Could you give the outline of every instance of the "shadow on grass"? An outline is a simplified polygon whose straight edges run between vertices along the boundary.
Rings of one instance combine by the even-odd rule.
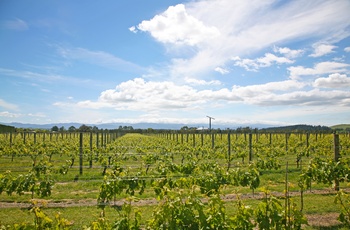
[[[315,230],[342,230],[346,229],[343,224],[338,224],[340,225],[330,226],[322,226],[314,227]]]

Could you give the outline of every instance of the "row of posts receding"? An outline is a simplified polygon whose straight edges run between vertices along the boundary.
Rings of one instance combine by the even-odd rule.
[[[80,133],[41,133],[38,135],[42,135],[42,141],[45,142],[47,134],[49,136],[49,140],[52,141],[54,136],[58,142],[60,135],[63,140],[65,134],[65,138],[74,138],[79,134],[79,170],[80,174],[83,174],[83,139],[84,133]],[[101,147],[106,147],[106,144],[111,142],[117,138],[121,134],[104,132],[100,133],[94,133],[90,132],[84,134],[89,134],[90,138],[90,152],[92,152],[93,144],[93,135],[96,134],[96,147],[99,148],[101,140]],[[172,133],[161,134],[164,138],[180,141],[182,145],[184,142],[184,135],[186,135],[186,142],[189,142],[189,137],[190,133]],[[25,132],[21,133],[16,133],[14,136],[13,133],[8,133],[5,135],[9,135],[10,142],[10,146],[12,146],[13,140],[16,135],[21,135],[24,145],[26,142],[26,137],[29,135],[33,135],[34,143],[38,142],[37,141],[37,133],[28,133]],[[340,153],[339,134],[333,134],[334,146],[334,160],[337,162],[340,158]],[[244,133],[244,137],[246,142],[248,135],[249,159],[250,163],[253,159],[253,143],[252,145],[253,133],[247,133],[249,134]],[[211,145],[213,149],[215,146],[215,139],[219,135],[221,140],[225,134],[220,134],[214,133],[208,134],[200,133],[201,141],[201,145],[204,146],[204,135],[211,135]],[[235,134],[227,133],[228,153],[228,158],[230,163],[231,155],[231,136]],[[288,151],[288,140],[291,133],[285,133],[285,150]],[[196,145],[196,134],[192,132],[192,139],[194,148]],[[310,146],[309,145],[309,133],[306,133],[306,147]],[[269,137],[269,144],[272,145],[272,133],[268,133]],[[336,190],[339,190],[339,181],[335,180],[335,186]],[[256,134],[256,142],[259,138],[259,134]],[[236,133],[236,140],[240,134]],[[316,134],[316,142],[317,140],[317,136],[322,134]],[[303,134],[299,134],[301,139]],[[180,134],[180,140],[178,139]],[[90,166],[93,164],[90,162]],[[99,137],[101,134],[101,138]]]
[[[18,135],[23,140],[23,144],[27,144],[26,143],[29,137],[33,137],[33,142],[34,144],[38,143],[40,138],[41,138],[42,142],[51,141],[58,141],[61,139],[65,139],[70,138],[70,139],[78,137],[81,134],[90,135],[91,142],[92,144],[93,135],[96,135],[96,146],[99,147],[104,147],[118,136],[121,134],[117,133],[101,132],[92,133],[94,132],[86,133],[46,133],[26,132],[23,132],[19,133],[5,133],[5,135],[9,138],[10,144],[11,146]]]

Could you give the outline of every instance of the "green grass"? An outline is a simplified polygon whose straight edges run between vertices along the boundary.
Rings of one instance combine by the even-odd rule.
[[[74,222],[71,229],[81,229],[84,225],[88,225],[99,218],[102,210],[95,206],[87,207],[81,206],[83,207],[50,208],[43,208],[43,211],[52,219],[54,219],[55,214],[59,212],[62,213],[62,217]],[[317,214],[321,215],[323,214],[339,212],[339,207],[334,204],[334,195],[318,195],[313,194],[304,196],[304,214]],[[4,225],[12,225],[15,223],[33,223],[34,218],[34,214],[30,213],[28,209],[9,208],[7,209],[0,209],[0,223]],[[155,206],[151,205],[145,205],[143,206],[133,207],[133,210],[140,209],[142,214],[142,224],[145,225],[152,215]],[[106,207],[105,212],[106,218],[112,223],[117,220],[120,212],[120,207]],[[236,211],[236,201],[225,202],[226,214],[231,217]],[[243,199],[242,202],[246,205],[248,205],[254,208],[262,200],[250,199]],[[292,197],[293,201],[300,207],[300,197]],[[320,228],[311,226],[305,229],[322,229]],[[284,200],[282,197],[279,201],[284,205]],[[335,228],[328,228],[331,229],[337,229],[337,226],[331,226]]]

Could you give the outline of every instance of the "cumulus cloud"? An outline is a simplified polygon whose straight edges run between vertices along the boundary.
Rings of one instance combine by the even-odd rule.
[[[150,20],[145,20],[140,23],[137,28],[142,31],[149,32],[153,37],[159,41],[164,43],[168,43],[193,46],[205,41],[207,41],[218,36],[220,33],[218,29],[212,26],[206,26],[204,23],[193,16],[188,14],[186,10],[185,5],[179,4],[175,6],[170,6],[166,11],[161,14],[156,16]],[[135,32],[135,28],[131,27],[130,31]]]
[[[320,88],[349,88],[350,86],[350,77],[346,77],[348,76],[345,74],[344,74],[335,73],[330,75],[326,78],[317,78],[314,83],[314,86]]]
[[[220,67],[216,67],[214,70],[217,72],[218,72],[223,75],[226,74],[228,74],[230,71],[228,69]]]
[[[347,47],[345,48],[344,49],[345,52],[350,52],[350,47]]]
[[[87,100],[79,102],[75,104],[56,103],[57,106],[68,106],[93,109],[109,108],[118,110],[141,111],[151,113],[162,111],[165,112],[181,110],[186,111],[195,110],[199,108],[207,108],[215,106],[239,102],[246,104],[264,106],[289,105],[318,105],[333,104],[344,105],[350,96],[350,92],[346,91],[334,90],[323,91],[318,89],[306,90],[307,84],[294,80],[288,80],[276,82],[271,82],[264,84],[244,86],[234,86],[230,89],[226,88],[222,88],[215,90],[210,89],[198,90],[190,86],[173,84],[173,82],[165,81],[160,82],[154,81],[146,81],[140,78],[136,78],[117,85],[115,89],[104,90],[96,101]],[[316,84],[324,84],[320,82]]]
[[[293,66],[288,68],[288,69],[290,73],[290,78],[294,79],[298,79],[300,76],[311,75],[319,75],[333,73],[339,73],[346,72],[348,67],[350,66],[350,64],[343,63],[337,62],[320,62],[322,63],[318,63],[312,68],[306,68],[302,66]]]
[[[129,29],[131,32],[136,33],[137,33],[137,30],[135,26],[131,26]]]
[[[305,51],[301,49],[293,50],[287,47],[276,47],[275,45],[274,49],[273,49],[275,53],[279,53],[283,55],[288,58],[292,58],[292,59],[302,56],[304,52]]]
[[[315,57],[320,57],[330,53],[333,53],[335,48],[337,48],[338,47],[333,45],[327,44],[317,44],[313,46],[314,50],[314,53],[313,53],[308,56]]]
[[[279,57],[275,55],[270,53],[266,53],[264,57],[257,58],[253,60],[254,59],[240,59],[242,58],[235,56],[237,57],[232,58],[233,61],[235,66],[239,66],[244,68],[248,71],[256,71],[260,68],[264,67],[268,67],[275,63],[278,64],[290,64],[294,62],[294,61],[289,59],[285,57]]]
[[[187,78],[189,77],[185,78],[185,82],[193,85],[220,85],[221,83],[220,81],[216,80],[207,81],[203,80],[199,80],[194,78]]]

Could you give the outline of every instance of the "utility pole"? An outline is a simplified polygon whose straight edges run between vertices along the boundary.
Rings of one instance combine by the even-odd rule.
[[[209,133],[211,130],[211,121],[212,119],[215,120],[215,118],[208,116],[207,116],[209,119]]]

